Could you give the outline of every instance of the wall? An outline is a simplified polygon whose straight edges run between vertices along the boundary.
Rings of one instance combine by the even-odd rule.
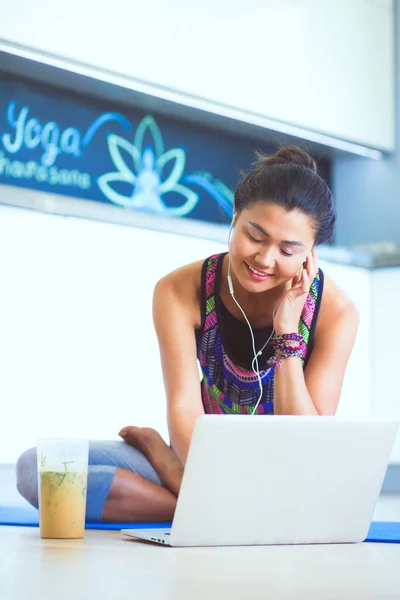
[[[398,119],[394,128],[397,150],[382,161],[376,161],[363,158],[338,158],[333,162],[332,187],[337,207],[338,219],[336,230],[336,242],[340,245],[350,245],[374,242],[393,241],[400,247],[400,156],[399,148],[400,142],[400,124]],[[397,65],[400,65],[400,10],[396,10]],[[397,69],[397,114],[400,114],[400,80]]]
[[[271,128],[281,130],[282,123],[292,124],[312,132],[320,132],[375,148],[393,149],[394,106],[393,101],[393,0],[280,0],[251,0],[247,2],[203,0],[202,5],[175,0],[167,3],[157,0],[147,4],[136,0],[115,0],[111,4],[105,0],[70,0],[67,12],[62,4],[38,0],[0,0],[0,39],[73,62],[72,69],[80,70],[83,64],[135,79],[137,89],[143,89],[143,81],[155,85],[154,94],[165,97],[169,88],[183,93],[182,102],[195,106],[194,98],[212,102],[208,109],[217,113],[221,106],[239,110],[243,120],[265,117],[271,120]]]
[[[166,273],[184,264],[226,249],[225,244],[170,234],[79,219],[67,218],[0,206],[0,278],[2,291],[0,295],[0,395],[2,406],[2,417],[0,421],[0,462],[14,462],[25,447],[34,445],[36,437],[71,436],[113,439],[124,424],[153,425],[167,437],[165,418],[165,398],[157,342],[153,329],[151,312],[152,292],[155,282]]]
[[[348,363],[337,414],[343,416],[374,416],[400,420],[400,407],[396,390],[398,386],[398,352],[387,352],[388,337],[387,332],[387,316],[390,315],[390,331],[393,339],[400,338],[400,315],[398,309],[400,302],[400,267],[370,269],[343,264],[336,264],[321,260],[319,264],[325,274],[333,280],[354,303],[357,308],[359,316],[359,324],[356,341]],[[391,464],[400,465],[400,429],[390,459]]]

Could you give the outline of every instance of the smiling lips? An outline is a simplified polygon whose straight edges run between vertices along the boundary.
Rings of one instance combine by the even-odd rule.
[[[250,276],[254,279],[258,281],[264,281],[273,275],[256,269],[245,263]]]

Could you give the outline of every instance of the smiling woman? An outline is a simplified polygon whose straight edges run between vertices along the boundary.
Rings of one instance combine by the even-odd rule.
[[[256,414],[330,415],[336,412],[345,370],[356,337],[357,315],[352,304],[318,267],[316,245],[330,240],[335,220],[331,192],[317,172],[314,160],[298,148],[285,146],[272,156],[259,158],[254,170],[245,177],[236,190],[228,253],[215,255],[172,272],[157,283],[154,293],[153,309],[154,323],[159,344],[167,399],[167,408],[171,447],[154,430],[129,426],[119,432],[125,443],[96,442],[90,445],[87,517],[109,521],[168,520],[172,518],[194,425],[198,416],[205,413]],[[18,462],[18,483],[21,493],[33,503],[37,503],[36,461],[34,449],[26,452]],[[203,380],[199,383],[198,360],[201,367]]]

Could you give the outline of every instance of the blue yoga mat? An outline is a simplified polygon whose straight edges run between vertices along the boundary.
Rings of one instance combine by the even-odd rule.
[[[33,508],[0,507],[0,525],[21,526],[25,526],[38,527],[39,523],[38,518],[38,511]],[[370,528],[368,535],[365,541],[369,542],[400,543],[400,522],[372,522]],[[108,523],[94,522],[92,523],[86,523],[86,529],[115,530],[134,528],[161,528],[170,527],[171,523]]]
[[[37,509],[33,508],[3,507],[0,506],[0,525],[39,527],[39,513]],[[118,523],[86,522],[85,529],[114,530],[118,530],[130,528],[163,528],[172,526],[170,522],[160,522],[156,523],[152,522],[146,523],[143,522],[139,523],[122,523],[124,522]]]

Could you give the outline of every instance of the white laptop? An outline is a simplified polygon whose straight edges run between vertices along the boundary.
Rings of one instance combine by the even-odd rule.
[[[205,415],[196,422],[173,522],[171,529],[123,529],[123,533],[134,538],[172,546],[209,546],[361,542],[366,538],[399,426],[399,421],[377,418],[363,418],[287,416]]]

